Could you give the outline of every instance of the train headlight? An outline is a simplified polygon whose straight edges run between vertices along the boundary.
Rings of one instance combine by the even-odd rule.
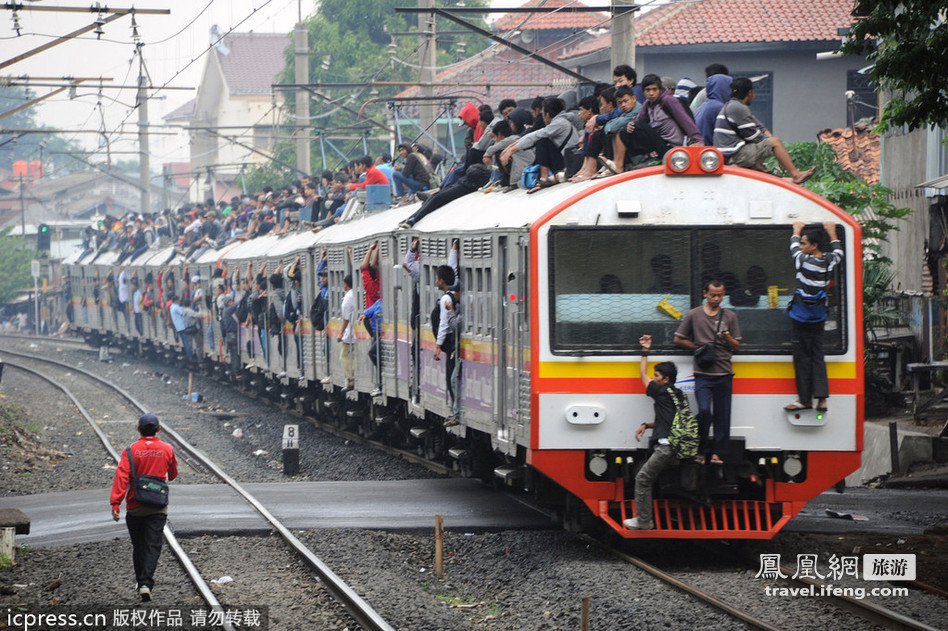
[[[790,480],[800,475],[803,470],[803,464],[799,454],[791,453],[784,456],[782,467],[784,473]]]
[[[701,169],[706,172],[712,172],[718,169],[721,163],[721,156],[717,151],[707,150],[701,153],[699,160],[699,164]]]
[[[677,149],[672,152],[668,159],[669,168],[676,173],[681,173],[688,169],[690,165],[690,158],[689,153],[681,149]]]
[[[608,468],[608,463],[604,454],[599,453],[591,454],[588,464],[589,471],[597,477],[602,477],[606,472]]]

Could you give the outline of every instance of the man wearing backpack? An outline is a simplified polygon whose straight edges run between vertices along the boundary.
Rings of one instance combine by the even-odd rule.
[[[635,435],[637,441],[641,441],[646,429],[653,429],[649,443],[655,448],[652,454],[636,475],[634,493],[636,516],[625,520],[623,524],[626,529],[650,530],[654,528],[652,498],[652,492],[654,484],[662,470],[678,462],[679,458],[669,441],[669,435],[676,409],[671,390],[675,390],[676,396],[683,398],[684,394],[674,386],[677,376],[677,368],[673,362],[662,362],[656,365],[652,378],[648,374],[648,354],[652,341],[651,335],[642,335],[639,342],[643,349],[640,364],[640,375],[643,383],[646,387],[646,395],[654,400],[655,419],[651,424],[643,422],[637,430]]]
[[[431,318],[436,338],[436,347],[433,359],[439,362],[442,352],[446,359],[445,375],[446,379],[446,387],[452,401],[452,413],[444,423],[445,428],[459,425],[459,408],[458,377],[460,365],[458,361],[459,357],[459,341],[458,337],[460,321],[459,310],[460,305],[457,299],[457,290],[459,286],[458,260],[459,252],[459,240],[454,238],[447,265],[440,265],[437,269],[436,287],[442,292]]]
[[[153,576],[162,547],[162,535],[168,512],[167,506],[144,505],[135,499],[132,463],[136,474],[154,476],[171,481],[177,477],[178,471],[174,449],[156,437],[160,429],[159,419],[154,414],[146,413],[139,418],[138,427],[141,439],[122,452],[119,465],[115,472],[110,499],[112,519],[117,522],[120,518],[120,509],[122,502],[126,502],[126,523],[133,546],[133,563],[139,595],[143,602],[152,601],[151,590],[154,585]]]

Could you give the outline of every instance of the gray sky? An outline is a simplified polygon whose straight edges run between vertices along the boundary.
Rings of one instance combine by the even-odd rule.
[[[144,46],[143,57],[153,84],[195,88],[200,81],[206,58],[204,54],[210,43],[209,31],[216,23],[224,33],[232,28],[237,32],[289,32],[298,20],[301,4],[304,17],[313,11],[314,0],[160,0],[108,1],[111,6],[146,9],[169,8],[172,15],[137,15],[136,19]],[[131,38],[130,17],[123,17],[105,26],[105,33],[98,42],[91,32],[5,68],[2,75],[41,77],[111,77],[114,85],[135,85],[138,74],[138,60],[133,60],[134,46]],[[34,110],[39,123],[66,129],[98,129],[104,114],[106,130],[113,131],[121,127],[133,133],[137,130],[138,113],[132,109],[135,101],[135,90],[105,90],[100,114],[97,91],[91,84],[79,88],[76,100],[67,99],[65,92],[49,99]],[[0,20],[0,59],[9,59],[91,23],[94,18],[88,13],[37,12],[24,10],[19,13],[22,36],[14,36],[10,11],[4,11]],[[187,160],[187,138],[183,133],[176,136],[151,136],[152,167],[156,168],[163,162]],[[161,124],[163,116],[193,97],[194,91],[162,91],[149,102],[149,119],[152,124]],[[137,151],[137,140],[134,134],[115,136],[110,144],[113,151]],[[99,143],[97,134],[76,134],[74,138],[92,150]],[[42,0],[48,6],[90,6],[71,0]],[[495,7],[520,6],[526,0],[491,0]],[[608,4],[608,0],[586,0],[586,4],[594,6]],[[38,97],[52,88],[35,88]],[[136,159],[130,155],[115,155],[117,159]],[[415,5],[415,0],[405,0],[406,5]]]

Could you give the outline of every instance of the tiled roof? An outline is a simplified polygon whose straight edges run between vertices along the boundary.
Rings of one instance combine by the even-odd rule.
[[[164,116],[164,120],[169,121],[184,119],[188,119],[193,115],[196,102],[196,98],[188,101],[175,109],[168,114]]]
[[[870,126],[863,123],[857,123],[854,136],[852,128],[836,129],[826,129],[818,134],[819,141],[832,146],[837,155],[837,160],[843,168],[871,184],[878,184],[880,180],[881,160],[880,135],[870,131]]]
[[[813,41],[837,42],[841,39],[836,30],[851,25],[852,0],[691,0],[687,2],[673,2],[637,15],[635,23],[635,43],[637,48],[682,45],[733,43],[794,42]],[[572,58],[611,46],[611,37],[607,35],[585,43],[569,53]]]
[[[276,76],[286,65],[284,50],[291,44],[287,34],[277,33],[252,33],[231,33],[222,40],[229,52],[225,55],[219,50],[215,49],[226,83],[231,94],[270,94]]]
[[[606,12],[601,15],[597,13],[548,12],[550,13],[512,13],[501,16],[491,26],[494,31],[503,31],[515,29],[550,30],[575,30],[593,28],[601,26]],[[565,0],[530,0],[521,7],[542,7],[546,9],[554,9],[560,7],[585,7],[584,3]]]

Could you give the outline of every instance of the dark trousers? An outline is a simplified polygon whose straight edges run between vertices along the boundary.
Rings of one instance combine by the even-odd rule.
[[[407,219],[406,222],[413,225],[432,212],[453,201],[472,192],[472,190],[463,184],[457,183],[447,188],[443,188],[429,197],[412,216]]]
[[[654,129],[648,126],[637,126],[631,134],[625,129],[620,130],[619,137],[626,147],[626,162],[633,156],[640,155],[649,155],[654,152],[660,159],[671,147]]]
[[[144,516],[126,515],[126,523],[133,546],[133,564],[138,587],[147,586],[150,590],[154,585],[153,575],[155,571],[160,554],[163,542],[162,532],[168,515],[160,513]]]
[[[711,453],[722,455],[727,454],[729,442],[732,390],[733,375],[708,376],[695,374],[695,393],[698,405],[699,434],[702,453],[708,453],[707,442],[710,426],[714,427],[714,438]]]
[[[446,387],[452,402],[452,410],[453,414],[458,414],[459,410],[458,389],[458,380],[460,375],[459,352],[457,341],[457,337],[455,333],[449,333],[446,337],[441,347],[445,355],[446,362],[445,367]]]
[[[800,402],[805,404],[810,403],[813,398],[824,399],[829,396],[827,372],[824,357],[823,343],[824,321],[809,323],[804,323],[791,319],[792,325],[791,337],[796,386]]]
[[[543,167],[547,167],[552,175],[559,171],[564,169],[565,161],[562,153],[556,144],[547,138],[542,138],[535,143],[535,163]]]
[[[240,348],[238,340],[234,339],[231,343],[230,340],[226,345],[227,352],[229,357],[232,376],[236,377],[240,373],[241,367],[241,363]]]
[[[595,158],[602,154],[608,158],[612,157],[613,150],[612,147],[611,136],[607,136],[604,131],[600,129],[589,135],[588,141],[585,150],[585,156]]]

